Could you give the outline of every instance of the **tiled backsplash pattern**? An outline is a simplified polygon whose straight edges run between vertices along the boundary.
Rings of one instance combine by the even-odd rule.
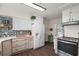
[[[0,37],[7,37],[12,36],[23,35],[29,33],[27,32],[32,30],[9,30],[7,31],[0,31]]]

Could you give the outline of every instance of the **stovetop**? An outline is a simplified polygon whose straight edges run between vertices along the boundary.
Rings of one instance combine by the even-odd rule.
[[[79,42],[79,38],[67,37],[60,37],[57,39],[63,40],[75,42]]]

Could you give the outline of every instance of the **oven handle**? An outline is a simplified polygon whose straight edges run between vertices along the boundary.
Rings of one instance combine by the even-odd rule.
[[[57,40],[64,43],[65,43],[77,45],[76,43],[72,42],[65,41]]]

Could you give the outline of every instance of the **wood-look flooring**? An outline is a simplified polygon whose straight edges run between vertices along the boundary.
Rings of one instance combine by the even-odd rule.
[[[45,43],[45,46],[42,47],[34,50],[32,49],[24,51],[22,51],[13,55],[14,56],[57,56],[54,51],[53,44],[54,43]]]

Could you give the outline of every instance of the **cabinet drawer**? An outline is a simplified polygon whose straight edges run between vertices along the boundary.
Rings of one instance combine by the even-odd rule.
[[[12,47],[18,47],[24,45],[25,45],[26,41],[25,40],[23,41],[13,42],[12,45]]]
[[[25,45],[19,47],[13,48],[13,53],[23,50],[27,49],[26,48]]]
[[[15,42],[24,40],[26,39],[20,38],[15,38],[17,39],[13,39],[12,42]]]

